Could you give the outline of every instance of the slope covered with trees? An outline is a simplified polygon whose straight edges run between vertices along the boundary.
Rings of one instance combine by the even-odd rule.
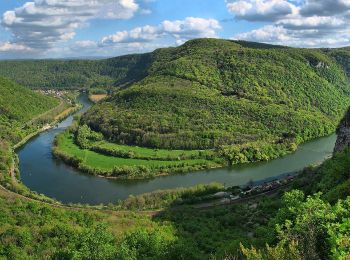
[[[295,150],[299,143],[334,132],[337,123],[350,102],[350,82],[348,76],[347,58],[348,52],[344,50],[322,50],[300,49],[214,39],[199,39],[190,41],[177,48],[160,49],[155,51],[146,77],[130,86],[117,91],[112,97],[96,105],[82,117],[81,123],[89,126],[95,131],[101,132],[107,140],[121,144],[142,146],[152,148],[193,150],[194,149],[215,149],[219,156],[226,158],[229,163],[239,163],[272,159]]]
[[[30,121],[35,117],[59,105],[60,101],[55,98],[42,95],[43,94],[36,93],[7,79],[0,77],[0,140],[5,140],[11,142],[20,141],[22,137],[32,130],[33,124],[25,124]]]
[[[103,60],[28,60],[0,61],[0,75],[11,79],[20,84],[34,89],[39,88],[76,89],[81,89],[101,87],[110,87],[129,83],[144,77],[147,67],[151,60],[151,54],[145,54],[143,55],[129,55]]]
[[[11,259],[225,259],[348,259],[350,255],[349,238],[350,214],[349,188],[350,150],[346,149],[319,166],[306,169],[287,189],[295,189],[285,194],[282,190],[272,196],[264,196],[235,205],[200,210],[187,206],[180,208],[171,208],[171,201],[195,198],[209,190],[216,191],[222,189],[219,185],[172,191],[166,191],[130,198],[120,204],[122,208],[132,209],[134,204],[154,208],[163,207],[160,212],[143,213],[131,212],[95,212],[89,209],[70,209],[52,206],[29,200],[0,189],[0,258]],[[126,137],[130,138],[128,127],[137,123],[136,116],[143,122],[136,130],[159,134],[159,146],[166,144],[165,134],[181,137],[182,126],[186,124],[196,137],[188,140],[202,140],[199,122],[208,122],[207,130],[218,129],[229,136],[234,129],[239,135],[238,127],[247,132],[247,137],[237,145],[228,142],[230,149],[226,146],[215,148],[218,152],[232,151],[241,155],[236,158],[247,160],[253,154],[257,155],[264,151],[272,153],[278,144],[283,147],[288,139],[293,143],[324,134],[334,129],[348,101],[347,93],[346,62],[336,63],[338,50],[331,54],[324,50],[298,50],[248,44],[244,44],[243,51],[263,53],[273,51],[286,53],[285,60],[294,52],[297,61],[306,66],[303,72],[310,76],[310,85],[301,91],[299,98],[290,97],[291,104],[277,104],[278,98],[272,96],[270,102],[260,100],[258,95],[238,97],[215,84],[199,82],[170,75],[157,69],[149,72],[154,74],[131,87],[121,91],[107,101],[95,106],[94,113],[102,113],[103,106],[108,108],[101,120],[119,120]],[[0,134],[12,142],[0,141],[0,177],[9,173],[13,161],[12,144],[21,138],[22,131],[13,131],[13,136],[9,138],[7,129],[19,129],[38,115],[58,104],[56,100],[26,90],[7,80],[2,80],[1,92],[7,99],[0,99],[1,117]],[[101,135],[88,132],[89,139],[81,138],[81,146],[97,145],[107,151],[120,153],[127,151],[136,156],[158,159],[176,154],[162,149],[157,150],[112,144],[100,139]],[[137,143],[138,139],[124,139],[115,123],[110,130],[103,123],[100,130],[109,141]],[[156,116],[156,112],[165,115],[174,126],[158,133],[157,120],[148,125],[150,112]],[[97,128],[98,118],[89,113],[81,120]],[[210,120],[211,112],[208,103],[223,113],[212,113],[223,121]],[[225,113],[230,100],[241,109]],[[179,49],[159,50],[172,58]],[[192,151],[180,151],[181,156],[200,156]],[[226,44],[240,45],[244,43],[220,42],[218,49],[223,50]],[[171,100],[180,100],[185,97],[177,108],[171,104]],[[165,60],[154,66],[168,66],[165,55],[161,54]],[[318,59],[305,58],[309,52],[314,52]],[[260,143],[252,138],[254,134],[264,137]],[[269,80],[277,84],[277,71]],[[286,75],[295,69],[291,66],[284,70]],[[205,48],[201,47],[204,57],[208,55]],[[258,117],[248,117],[247,110]],[[188,116],[191,107],[197,112]],[[296,121],[294,115],[299,115],[302,121]],[[278,143],[269,142],[278,136]],[[32,109],[24,109],[22,102]],[[230,128],[224,126],[234,120]],[[33,104],[44,104],[36,109]],[[324,93],[335,94],[329,98]],[[271,116],[261,120],[260,116]],[[302,123],[293,128],[295,122]],[[238,121],[242,114],[247,116]],[[193,59],[193,65],[199,64]],[[89,143],[93,138],[96,143]],[[272,95],[269,89],[267,96]]]
[[[68,103],[63,99],[59,99],[51,96],[47,96],[33,91],[14,82],[5,78],[0,77],[0,183],[4,185],[10,185],[15,184],[11,178],[18,174],[16,167],[17,159],[12,148],[39,131],[48,124],[56,120],[58,116],[72,108],[72,104]],[[13,189],[20,188],[15,185]]]

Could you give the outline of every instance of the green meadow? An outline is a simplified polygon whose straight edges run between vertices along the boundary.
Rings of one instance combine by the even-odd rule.
[[[99,141],[94,143],[93,142],[93,147],[97,147],[103,149],[112,153],[115,151],[123,151],[130,154],[135,158],[143,159],[158,160],[177,160],[187,158],[192,158],[190,159],[199,158],[203,158],[208,157],[213,155],[213,151],[203,150],[176,150],[154,149],[136,146],[131,146],[112,143],[105,141]]]
[[[132,178],[135,174],[134,171],[142,171],[142,177],[147,177],[175,172],[180,172],[190,170],[197,170],[210,167],[218,167],[219,165],[214,162],[204,159],[167,160],[152,160],[128,158],[124,158],[103,154],[87,149],[83,149],[74,142],[74,135],[69,132],[61,133],[56,139],[55,144],[54,154],[69,163],[84,171],[98,175],[103,175],[111,177],[119,177],[119,175],[127,175]],[[111,144],[104,142],[103,145],[108,147],[112,147],[116,146],[120,149],[132,150],[144,155],[154,156],[155,151],[151,149]],[[163,150],[158,152],[164,156],[164,157],[172,152]],[[174,155],[181,155],[184,151],[174,151]],[[141,173],[137,173],[136,176],[140,177]]]

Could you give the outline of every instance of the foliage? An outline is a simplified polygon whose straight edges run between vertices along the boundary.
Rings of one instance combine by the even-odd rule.
[[[231,163],[237,163],[272,159],[295,150],[297,145],[313,138],[327,135],[333,132],[347,106],[350,96],[350,86],[347,75],[348,68],[337,62],[334,55],[323,50],[297,49],[212,39],[199,39],[190,41],[180,47],[156,50],[150,63],[147,75],[130,86],[122,88],[109,98],[96,105],[82,117],[81,123],[89,126],[95,131],[101,132],[108,141],[123,145],[135,145],[155,149],[200,150],[215,149]]]
[[[345,150],[336,154],[330,159],[326,161],[320,166],[310,171],[306,171],[304,174],[307,181],[307,185],[302,188],[308,194],[313,194],[317,192],[323,192],[322,198],[332,203],[336,203],[340,199],[346,199],[350,194],[349,183],[350,185],[350,175],[349,171],[350,167],[350,149]]]
[[[54,155],[60,158],[69,164],[83,171],[93,175],[102,175],[106,177],[112,177],[133,179],[138,178],[149,178],[157,175],[161,175],[173,173],[179,173],[198,170],[218,166],[215,162],[202,159],[193,159],[173,161],[174,160],[149,160],[129,158],[124,158],[101,154],[87,149],[82,149],[74,143],[74,139],[72,134],[68,132],[64,132],[56,137],[53,151]],[[81,135],[87,134],[82,132]]]
[[[0,69],[20,81],[43,86],[67,87],[69,82],[74,88],[82,85],[103,87],[144,79],[123,89],[107,100],[97,105],[83,117],[76,133],[67,132],[57,137],[55,153],[91,173],[121,176],[155,176],[150,169],[164,172],[176,169],[181,171],[199,167],[208,167],[207,153],[200,154],[198,150],[208,150],[226,158],[230,163],[267,160],[291,151],[301,142],[333,132],[349,100],[348,77],[348,50],[306,50],[248,43],[207,39],[191,41],[180,47],[158,50],[147,56],[132,56],[102,61],[28,61],[0,62]],[[210,185],[172,191],[164,191],[132,197],[118,205],[122,208],[135,209],[163,208],[162,213],[147,212],[151,217],[132,212],[99,212],[55,207],[22,198],[0,190],[0,258],[22,259],[202,259],[232,257],[254,259],[347,259],[350,255],[350,197],[349,186],[350,150],[345,150],[318,167],[306,169],[293,185],[306,193],[295,190],[284,194],[281,201],[282,192],[234,205],[200,210],[189,205],[177,210],[167,207],[186,201],[198,200],[218,187]],[[25,90],[6,80],[1,79],[0,89],[6,98],[0,98],[0,161],[1,181],[9,179],[8,173],[16,160],[11,147],[26,134],[33,132],[37,125],[21,129],[24,124],[58,104],[56,100]],[[129,157],[118,154],[106,156],[103,152],[107,153],[113,151],[132,152]],[[179,160],[173,160],[179,153],[185,155]],[[12,73],[7,64],[16,65]],[[97,154],[94,147],[102,148]],[[129,73],[137,71],[135,78]]]
[[[206,195],[213,194],[224,189],[224,185],[217,183],[212,183],[207,185],[203,185],[203,184],[188,188],[181,188],[169,190],[161,190],[149,193],[146,193],[136,196],[131,195],[126,199],[120,202],[118,206],[122,209],[133,210],[158,209],[186,203],[197,203],[204,200]]]
[[[241,247],[242,253],[247,260],[281,260],[279,259],[288,260],[300,260],[302,259],[299,253],[298,249],[298,245],[293,241],[291,241],[291,242],[287,244],[283,244],[282,242],[278,243],[278,245],[274,247],[271,247],[267,244],[266,249],[262,250],[258,250],[254,247],[250,248],[251,249],[245,248],[242,244]]]
[[[103,138],[102,134],[95,132],[91,131],[91,130],[88,126],[84,125],[83,126],[79,126],[77,132],[76,130],[75,140],[78,145],[83,149],[86,149],[90,147],[91,146],[91,142],[98,141],[102,140]]]
[[[118,259],[126,259],[130,260],[145,259],[168,259],[166,256],[169,254],[168,250],[173,239],[171,233],[165,232],[167,230],[156,230],[151,232],[141,228],[137,230],[126,235],[120,247],[118,255]]]
[[[36,122],[32,119],[37,116],[59,105],[59,101],[54,98],[41,95],[16,84],[4,78],[0,78],[0,139],[5,140],[8,142],[19,142],[23,137],[36,130],[38,126],[44,125],[48,121],[42,118]]]
[[[32,88],[46,88],[51,89],[55,88],[66,89],[76,89],[95,88],[99,89],[104,88],[108,88],[117,85],[132,82],[144,76],[148,65],[152,58],[151,54],[143,55],[129,55],[113,58],[101,60],[54,60],[0,61],[0,75],[11,79],[22,85]]]
[[[0,255],[9,259],[17,259],[38,258],[44,258],[64,256],[72,256],[78,253],[82,256],[88,256],[90,252],[85,244],[88,237],[84,239],[83,236],[89,234],[96,239],[105,236],[106,231],[96,227],[96,225],[101,218],[96,215],[75,211],[67,211],[59,209],[55,209],[35,202],[28,202],[11,198],[6,199],[1,196],[0,200],[1,216],[0,221],[1,225],[0,238]],[[113,241],[100,240],[100,248],[109,245],[114,245]],[[92,242],[88,247],[93,247]],[[105,241],[109,244],[104,245]]]
[[[175,150],[153,149],[146,148],[142,147],[122,145],[117,144],[108,142],[103,140],[103,136],[99,133],[91,130],[87,125],[82,125],[77,127],[77,129],[71,129],[74,133],[75,137],[75,143],[81,147],[79,148],[88,149],[94,151],[101,154],[124,158],[131,158],[149,160],[165,160],[169,161],[173,160],[176,161],[188,159],[212,159],[214,155],[213,151],[205,150]]]

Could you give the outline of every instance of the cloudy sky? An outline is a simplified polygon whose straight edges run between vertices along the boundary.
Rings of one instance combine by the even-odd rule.
[[[209,37],[247,40],[301,47],[334,47],[350,45],[350,0],[34,0],[30,1],[16,0],[1,0],[0,9],[0,59],[21,58],[53,58],[99,56],[114,56],[131,53],[147,52],[160,47],[179,45],[192,38]]]

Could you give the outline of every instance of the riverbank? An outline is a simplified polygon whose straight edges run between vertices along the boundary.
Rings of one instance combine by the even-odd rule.
[[[58,128],[54,128],[49,130],[28,142],[25,146],[18,150],[19,162],[19,166],[23,183],[32,190],[51,198],[55,198],[60,201],[66,204],[73,203],[78,203],[94,205],[115,203],[119,200],[127,199],[130,194],[137,195],[157,190],[172,189],[179,187],[187,188],[200,184],[208,184],[214,182],[222,183],[226,186],[243,185],[249,182],[250,180],[257,181],[278,176],[284,172],[292,172],[297,171],[311,164],[322,161],[332,153],[335,141],[335,135],[318,139],[301,145],[295,153],[269,162],[254,163],[225,168],[202,170],[198,172],[192,172],[185,174],[177,174],[162,176],[145,180],[106,179],[96,176],[83,174],[79,171],[51,157],[51,145],[56,135],[64,131],[73,122],[73,116],[70,116],[60,124]],[[84,105],[83,111],[86,111],[91,104],[86,96],[79,99]]]
[[[40,134],[51,129],[66,117],[67,117],[82,107],[79,103],[73,103],[73,106],[69,99],[62,95],[63,96],[57,97],[61,101],[57,106],[41,114],[36,116],[29,121],[25,123],[25,126],[31,126],[30,129],[34,128],[36,122],[46,122],[51,119],[51,122],[47,123],[39,128],[23,137],[22,140],[15,144],[10,149],[9,153],[11,156],[11,161],[7,175],[8,174],[9,178],[7,178],[5,173],[2,188],[9,191],[14,192],[18,194],[29,198],[36,199],[39,201],[56,203],[55,200],[38,193],[34,192],[26,187],[20,180],[20,172],[18,168],[19,163],[15,151],[17,151],[31,140]],[[77,96],[74,94],[69,92],[69,96]]]
[[[87,208],[104,209],[108,210],[106,206],[102,205],[98,205],[100,203],[89,203],[87,204],[92,204],[89,206],[82,206],[78,204],[74,203],[70,204],[73,208]],[[46,167],[45,162],[45,160],[47,160],[46,152],[44,150],[43,153],[44,157],[40,157],[39,161],[42,167],[40,168],[49,168],[51,169],[54,164],[53,163],[50,167]],[[50,130],[45,133],[47,134],[42,135],[41,138],[47,136],[52,136],[53,141],[53,137],[57,134],[58,128],[57,130],[53,129]],[[73,172],[74,177],[79,177],[86,178],[86,176],[82,175],[77,172]],[[59,180],[65,180],[63,179],[67,176],[63,173],[60,173],[57,177],[61,179]],[[67,119],[69,123],[67,123],[63,122],[64,127],[66,127],[71,123],[72,117],[71,115],[71,118]],[[156,178],[152,181],[158,181],[163,179],[164,178],[171,177],[169,176],[163,176],[165,177]],[[75,190],[79,189],[79,187],[84,185],[84,183],[82,182],[77,182],[80,184],[77,186],[75,186]],[[179,175],[177,176],[172,176],[175,177],[183,179],[186,179],[185,175]],[[319,149],[313,146],[309,148],[312,152]],[[52,201],[53,206],[54,205],[63,205],[56,201]],[[28,168],[27,167],[23,170],[20,171],[24,173],[26,178],[27,176],[25,172]],[[280,163],[283,167],[283,169],[286,169],[286,163]],[[139,185],[138,181],[134,181],[135,187],[139,186]],[[46,178],[47,177],[51,175],[48,175],[47,171],[43,171],[44,172]],[[214,176],[218,176],[218,180],[220,181],[220,174],[212,175]],[[101,196],[101,190],[97,188],[96,190]],[[31,174],[35,174],[37,171],[32,169]],[[118,206],[113,205],[112,209],[118,209]],[[128,196],[131,194],[136,194],[133,192],[128,191]],[[63,201],[65,205],[69,205],[68,201]],[[37,197],[38,201],[45,201],[45,199],[41,200],[41,199]],[[111,202],[113,201],[109,200],[108,202],[104,203],[106,205]],[[127,187],[131,185],[131,183],[126,183]],[[244,183],[246,183],[250,180],[249,173],[248,175],[249,179]],[[119,189],[116,187],[112,188],[117,191]],[[303,144],[299,149],[303,150]],[[89,190],[91,190],[91,184],[89,184]],[[166,185],[160,185],[160,187],[166,187]],[[146,191],[142,190],[138,191],[143,193]],[[30,161],[33,163],[34,162],[35,164],[35,159]],[[65,190],[58,187],[60,191],[61,191]],[[64,128],[59,128],[62,130],[59,130],[59,131],[63,131]],[[47,196],[48,195],[46,192],[42,192]],[[48,152],[51,152],[50,146],[49,148]],[[32,155],[33,155],[32,151],[28,152]],[[45,179],[43,175],[40,179]],[[222,181],[220,182],[222,183],[226,183],[228,182]],[[48,197],[56,197],[57,199],[57,196],[52,196],[52,195]],[[260,181],[265,178],[259,178]],[[55,186],[59,183],[55,182]],[[41,150],[43,149],[39,147],[37,147]],[[319,158],[322,160],[323,156]],[[309,166],[310,163],[305,164]],[[221,169],[221,171],[225,170],[227,169]],[[97,206],[90,206],[96,204]],[[75,182],[71,183],[75,185]],[[69,185],[65,186],[69,188]],[[86,109],[87,109],[85,105],[84,107]],[[279,160],[284,160],[283,158]],[[109,209],[111,209],[112,208],[110,206]],[[53,132],[52,134],[49,132]],[[205,175],[207,174],[201,173]],[[227,176],[227,172],[225,175]],[[241,174],[245,175],[245,173]],[[309,154],[309,152],[306,153]],[[205,182],[204,179],[203,182]],[[51,202],[48,203],[51,204]],[[332,140],[331,143],[333,142]],[[301,156],[304,157],[306,156]],[[240,166],[243,167],[245,166]],[[215,171],[217,170],[212,170]],[[279,174],[281,173],[280,171]],[[196,174],[198,173],[193,173]]]
[[[54,155],[62,160],[66,163],[88,174],[102,176],[107,178],[122,179],[143,179],[163,176],[171,174],[191,172],[222,166],[212,161],[199,158],[195,159],[179,160],[157,160],[117,157],[100,153],[86,149],[82,149],[74,143],[74,138],[71,132],[65,132],[58,135],[55,138],[53,150]]]
[[[33,138],[40,134],[41,133],[50,129],[54,127],[58,123],[62,120],[78,110],[79,110],[80,106],[78,105],[75,106],[70,108],[69,108],[63,111],[55,117],[55,120],[45,125],[36,131],[26,136],[19,142],[13,146],[13,149],[16,150],[20,148]]]

